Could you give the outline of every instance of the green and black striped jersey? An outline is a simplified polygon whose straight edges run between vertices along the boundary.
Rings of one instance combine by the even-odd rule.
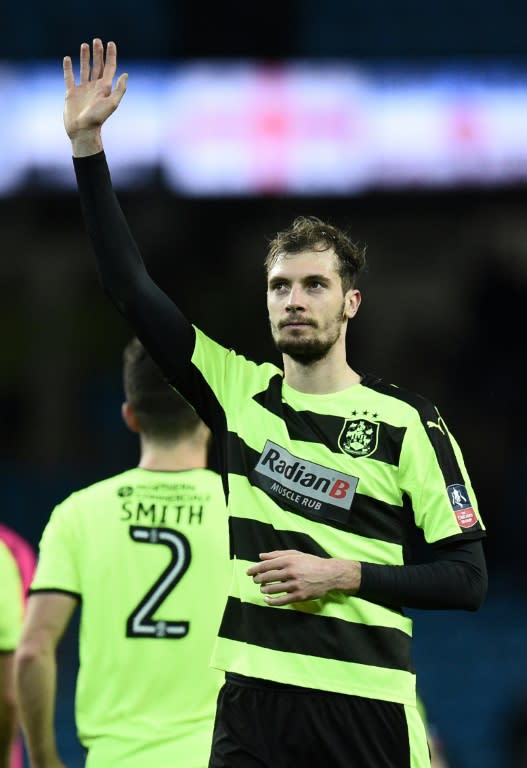
[[[411,704],[415,704],[415,682],[410,656],[412,621],[399,610],[336,591],[321,599],[280,607],[266,605],[258,587],[245,571],[265,551],[293,549],[316,555],[390,565],[403,565],[405,548],[413,530],[419,527],[430,544],[459,537],[480,538],[484,531],[460,451],[436,408],[424,398],[367,376],[359,384],[337,393],[317,395],[302,393],[286,385],[281,371],[272,364],[259,365],[217,344],[197,329],[190,380],[196,392],[194,403],[217,429],[228,501],[234,576],[213,657],[215,666],[235,673],[300,686]]]

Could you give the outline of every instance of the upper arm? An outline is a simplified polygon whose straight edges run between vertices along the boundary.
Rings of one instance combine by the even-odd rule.
[[[59,592],[43,592],[30,595],[23,627],[22,637],[19,648],[19,653],[30,648],[37,650],[53,648],[57,645],[67,626],[77,605],[77,598],[71,595]]]
[[[67,594],[75,597],[81,594],[82,588],[82,576],[80,566],[82,559],[79,555],[82,550],[83,527],[76,501],[78,494],[73,494],[55,507],[43,531],[39,545],[39,556],[37,568],[30,589],[30,594],[37,593]]]
[[[427,402],[416,415],[405,436],[401,461],[403,490],[410,496],[416,525],[423,530],[427,542],[432,543],[462,534],[466,538],[479,538],[483,535],[484,527],[480,517],[474,492],[458,444],[450,433],[439,413]]]

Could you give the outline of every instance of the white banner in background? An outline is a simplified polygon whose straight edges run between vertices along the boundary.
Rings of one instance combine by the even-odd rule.
[[[348,194],[385,188],[442,187],[466,184],[505,185],[527,181],[527,73],[490,67],[477,69],[449,68],[406,71],[398,66],[368,69],[345,65],[294,63],[270,66],[240,62],[231,64],[206,62],[180,65],[122,65],[130,73],[128,91],[118,111],[104,127],[104,140],[116,187],[142,184],[153,170],[160,170],[167,185],[176,192],[189,195]],[[0,63],[0,194],[11,194],[33,185],[62,189],[74,186],[69,145],[62,123],[63,89],[61,68],[36,64],[23,67]]]

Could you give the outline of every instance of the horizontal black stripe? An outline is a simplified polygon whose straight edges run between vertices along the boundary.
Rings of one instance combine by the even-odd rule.
[[[234,553],[237,558],[253,562],[259,562],[259,553],[277,550],[295,550],[320,557],[331,557],[310,535],[293,531],[275,529],[271,524],[237,517],[230,517],[229,521]]]
[[[362,625],[335,618],[311,614],[304,612],[253,605],[229,596],[219,633],[221,637],[273,650],[391,669],[412,671],[410,656],[410,637],[398,629]]]
[[[321,414],[309,411],[297,411],[282,400],[282,386],[283,378],[280,374],[270,380],[267,389],[253,396],[254,401],[283,420],[288,432],[290,439],[311,443],[324,444],[331,452],[341,455],[347,452],[339,447],[339,441],[347,422],[358,420],[364,415],[360,410],[356,412],[353,407],[353,399],[350,394],[350,410],[348,418],[326,414]],[[401,449],[406,429],[375,420],[374,424],[378,424],[378,436],[375,450],[368,454],[368,458],[395,466],[399,465]]]
[[[391,505],[360,493],[356,492],[346,520],[339,520],[320,516],[308,509],[301,509],[289,505],[286,498],[273,497],[271,501],[282,509],[305,518],[337,529],[351,532],[365,537],[397,544],[404,544],[409,518],[408,509],[404,506]],[[230,472],[247,478],[248,482],[254,485],[251,475],[260,457],[260,453],[251,448],[235,433],[228,432],[228,460]]]
[[[404,546],[407,542],[407,536],[410,529],[415,526],[412,512],[408,497],[404,497],[402,506],[392,505],[363,494],[356,493],[352,505],[350,524],[350,530],[354,533],[370,539],[374,539]]]

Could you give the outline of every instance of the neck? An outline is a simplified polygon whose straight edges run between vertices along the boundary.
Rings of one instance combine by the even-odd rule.
[[[160,443],[141,436],[141,455],[138,467],[153,471],[180,471],[207,467],[207,446],[202,436],[179,440],[174,442]]]
[[[361,379],[360,375],[349,366],[346,361],[345,350],[339,347],[338,342],[330,349],[325,357],[306,365],[298,362],[288,355],[283,355],[284,375],[286,383],[296,390],[310,394],[328,394],[340,391],[359,383]]]

